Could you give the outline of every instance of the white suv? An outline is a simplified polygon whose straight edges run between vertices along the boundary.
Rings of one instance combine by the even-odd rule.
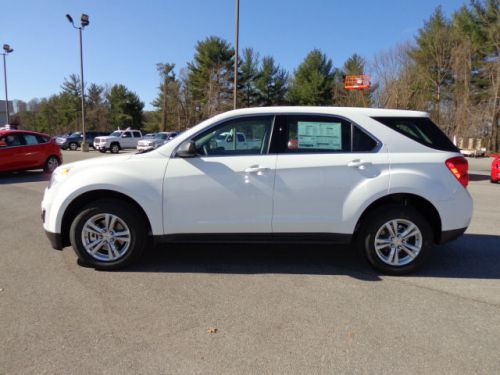
[[[466,188],[468,181],[468,164],[453,144],[423,112],[357,108],[310,107],[266,107],[231,111],[214,117],[190,129],[163,146],[148,153],[87,160],[58,167],[53,175],[42,202],[43,226],[54,248],[60,249],[71,244],[81,260],[98,269],[116,269],[129,264],[139,257],[151,239],[157,243],[214,241],[229,242],[323,242],[335,244],[354,244],[361,249],[372,266],[385,273],[404,274],[420,266],[433,246],[457,238],[467,229],[472,215],[472,200]],[[237,135],[242,133],[253,142],[252,147],[239,143]],[[229,142],[219,143],[220,134],[233,134]]]

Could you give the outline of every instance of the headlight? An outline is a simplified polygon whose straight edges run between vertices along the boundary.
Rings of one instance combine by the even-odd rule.
[[[48,187],[49,189],[53,186],[66,178],[70,173],[73,169],[73,167],[59,167],[54,170],[50,179]]]

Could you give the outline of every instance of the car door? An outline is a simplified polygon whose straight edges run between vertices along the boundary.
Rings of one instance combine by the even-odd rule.
[[[256,116],[231,119],[213,126],[193,137],[199,156],[191,158],[183,158],[173,155],[169,161],[165,177],[163,210],[164,214],[164,229],[166,234],[197,233],[258,233],[271,234],[273,184],[274,183],[276,156],[268,153],[273,124],[275,116]],[[233,135],[233,142],[221,146],[217,140],[221,134],[229,132],[234,135],[241,132],[259,141],[253,149],[243,148]]]
[[[344,221],[345,205],[355,191],[362,190],[380,176],[388,176],[389,164],[387,153],[381,150],[378,142],[355,125],[344,119],[328,116],[306,115],[281,116],[277,119],[278,125],[281,130],[279,152],[277,160],[274,202],[274,212],[272,224],[274,233],[346,233],[346,225]],[[388,178],[382,178],[380,183],[388,187]],[[362,195],[353,199],[364,199]]]
[[[23,149],[24,139],[20,134],[16,132],[12,133],[9,133],[1,137],[2,145],[0,148],[0,172],[6,171],[17,170],[25,169],[27,164],[24,158],[24,147]]]
[[[126,131],[122,134],[120,144],[121,144],[121,148],[132,148],[133,146],[133,139],[132,132],[130,131]]]
[[[34,168],[39,167],[44,165],[46,159],[45,154],[45,146],[40,144],[36,135],[28,133],[23,133],[22,136],[24,139],[24,146],[22,147],[23,159],[25,163],[25,168]]]
[[[132,148],[136,148],[139,140],[142,138],[141,133],[138,131],[133,131],[133,144],[131,146]]]
[[[9,134],[10,135],[0,136],[0,172],[8,171],[14,169],[18,163],[18,150],[19,148],[12,145],[13,136]]]

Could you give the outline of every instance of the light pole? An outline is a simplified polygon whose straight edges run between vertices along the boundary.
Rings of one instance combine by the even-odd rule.
[[[82,14],[80,20],[81,22],[79,27],[75,25],[72,17],[68,14],[65,16],[74,28],[79,30],[80,54],[80,68],[81,72],[80,76],[81,82],[81,101],[82,123],[82,141],[81,146],[82,152],[88,152],[89,150],[88,144],[86,143],[85,120],[85,105],[84,98],[85,94],[84,89],[83,61],[83,52],[82,35],[82,31],[85,27],[89,25],[89,16],[86,14]]]
[[[238,71],[238,60],[239,38],[239,0],[236,0],[236,9],[235,42],[235,51],[234,72],[234,76],[233,99],[233,108],[236,109],[237,107],[237,93]]]
[[[7,76],[6,59],[6,55],[14,51],[15,50],[9,46],[11,45],[5,44],[4,43],[3,48],[4,52],[2,53],[3,57],[4,71],[5,96],[5,105],[6,119],[6,123],[9,124],[10,123],[9,106],[8,96],[7,81]]]

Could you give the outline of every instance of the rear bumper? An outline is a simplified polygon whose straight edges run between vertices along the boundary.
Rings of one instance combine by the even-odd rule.
[[[62,235],[59,233],[53,233],[45,230],[46,235],[50,242],[52,247],[53,248],[57,250],[62,250],[64,246],[63,247]]]
[[[443,244],[454,240],[463,235],[467,228],[462,228],[458,229],[442,231],[441,234],[438,244]]]

